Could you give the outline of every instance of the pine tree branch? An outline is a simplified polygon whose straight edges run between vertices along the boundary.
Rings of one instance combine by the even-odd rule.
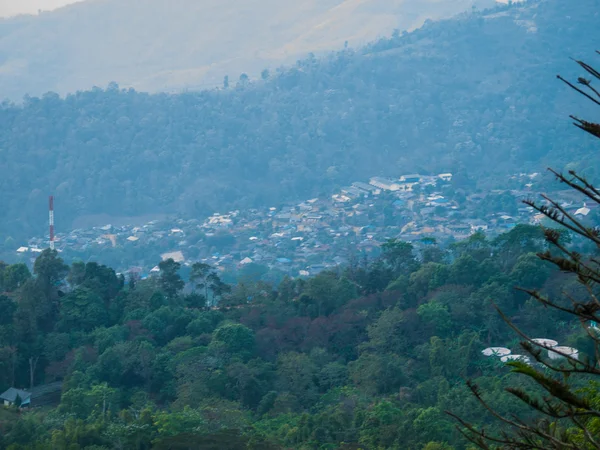
[[[592,67],[585,63],[585,62],[571,58],[574,61],[587,71],[589,73],[600,80],[600,72],[599,72]]]
[[[597,189],[592,185],[584,178],[580,176],[574,171],[570,170],[568,173],[575,179],[584,185],[584,187],[579,186],[579,185],[571,180],[567,179],[563,174],[556,171],[551,168],[546,169],[554,174],[558,180],[566,184],[570,187],[582,193],[600,205],[600,190]]]
[[[557,75],[557,78],[565,83],[573,89],[575,90],[586,97],[591,100],[595,103],[600,106],[600,101],[595,99],[594,97],[587,93],[559,75]]]

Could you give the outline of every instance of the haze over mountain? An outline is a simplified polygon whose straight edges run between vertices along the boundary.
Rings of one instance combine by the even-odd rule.
[[[0,0],[0,17],[8,17],[23,14],[36,14],[42,11],[50,11],[82,0]]]
[[[294,66],[258,81],[232,82],[229,89],[185,93],[177,95],[139,93],[123,89],[91,90],[61,99],[56,95],[26,99],[22,106],[4,104],[0,111],[0,191],[5,193],[0,211],[0,231],[13,236],[45,230],[46,195],[54,192],[60,205],[62,225],[85,215],[131,216],[152,213],[176,213],[184,217],[202,217],[209,213],[328,195],[349,183],[377,175],[394,176],[412,172],[451,171],[492,186],[505,183],[507,175],[524,170],[540,171],[549,166],[560,168],[575,161],[586,161],[586,170],[593,170],[598,159],[584,138],[572,132],[567,113],[583,114],[579,100],[557,83],[553,75],[579,76],[568,57],[583,58],[595,51],[595,42],[581,41],[580,36],[596,33],[597,17],[587,13],[597,0],[582,0],[574,6],[559,0],[542,0],[522,6],[506,6],[427,25],[414,32],[379,40],[360,50],[343,50],[323,58],[306,58]]]
[[[493,0],[302,0],[294,2],[283,2],[276,0],[105,0],[88,0],[36,16],[22,16],[0,21],[0,96],[18,100],[25,94],[38,95],[51,90],[62,94],[117,81],[121,86],[150,91],[175,91],[187,88],[211,87],[222,83],[224,74],[236,79],[243,71],[256,76],[263,68],[293,62],[309,53],[342,48],[346,40],[353,47],[397,30],[412,30],[428,19],[444,18],[474,7],[494,4]]]

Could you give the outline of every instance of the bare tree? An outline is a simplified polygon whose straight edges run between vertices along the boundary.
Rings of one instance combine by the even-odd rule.
[[[477,447],[485,449],[600,449],[600,341],[600,334],[593,325],[600,322],[600,259],[596,256],[584,256],[572,250],[561,241],[558,230],[546,228],[544,232],[546,239],[554,250],[539,254],[539,258],[553,264],[562,271],[574,275],[583,288],[584,298],[579,298],[565,292],[563,299],[552,299],[535,290],[520,289],[545,307],[567,314],[580,321],[582,328],[593,344],[595,354],[584,359],[567,351],[553,350],[559,359],[550,359],[545,357],[548,348],[534,340],[516,326],[498,309],[500,315],[522,339],[521,345],[533,358],[537,364],[531,365],[521,361],[508,362],[514,372],[526,376],[540,388],[538,394],[518,388],[507,388],[508,392],[539,413],[540,419],[532,423],[515,416],[509,417],[500,414],[484,400],[479,387],[472,382],[468,382],[468,386],[479,401],[500,423],[500,431],[494,434],[471,424],[449,412],[460,424],[457,428]],[[555,224],[570,231],[600,251],[600,228],[588,226],[566,210],[558,201],[544,195],[542,204],[529,199],[525,203],[548,218]],[[578,192],[588,202],[600,205],[600,190],[574,171],[564,174],[549,169],[561,183]],[[558,75],[559,79],[600,107],[600,90],[594,87],[591,79],[580,77],[575,84]],[[600,139],[600,124],[571,116],[576,126]],[[593,79],[600,81],[600,72],[582,61],[575,61]]]

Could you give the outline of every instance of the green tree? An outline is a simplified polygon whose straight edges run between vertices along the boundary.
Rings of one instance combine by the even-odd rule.
[[[208,274],[207,279],[208,286],[213,295],[211,303],[213,306],[217,304],[219,299],[224,295],[230,292],[231,290],[230,286],[223,282],[219,276],[216,271],[212,271],[212,272]]]
[[[416,312],[423,321],[432,325],[434,333],[440,337],[444,337],[449,333],[452,328],[451,317],[447,306],[435,300],[432,300],[419,306]]]
[[[10,265],[3,270],[3,283],[4,289],[8,292],[13,292],[19,288],[30,278],[31,278],[31,274],[28,268],[25,264],[20,263],[16,264]]]
[[[69,272],[69,268],[59,256],[57,250],[46,249],[39,255],[34,264],[34,274],[36,275],[36,279],[44,290],[49,294],[51,290],[60,286]]]
[[[510,431],[499,434],[489,434],[471,423],[454,415],[460,422],[467,437],[480,448],[489,449],[498,447],[527,449],[558,448],[597,449],[600,417],[596,407],[600,398],[598,377],[599,373],[596,356],[591,359],[577,356],[563,349],[554,352],[558,359],[547,358],[547,348],[535,341],[500,312],[503,318],[523,340],[521,345],[544,370],[539,370],[535,367],[522,361],[515,361],[508,363],[514,373],[522,375],[539,389],[528,389],[522,386],[510,387],[506,390],[538,413],[538,420],[524,420],[518,416],[501,414],[484,397],[482,390],[471,380],[468,384],[476,398]],[[599,323],[597,292],[600,281],[600,272],[594,256],[584,256],[570,249],[562,243],[560,232],[546,227],[543,234],[554,252],[549,250],[538,254],[541,259],[574,276],[583,287],[582,292],[588,296],[576,298],[566,293],[567,301],[547,296],[536,289],[522,289],[547,309],[553,309],[570,315],[578,321],[588,339],[593,342],[594,355],[600,354],[600,337],[590,324]],[[531,199],[524,202],[531,207],[547,217],[561,228],[566,228],[598,250],[600,246],[597,228],[586,226],[568,212],[560,202],[544,196],[545,203],[540,205]],[[552,171],[560,181],[581,194],[588,201],[600,204],[599,191],[584,178],[573,171],[566,175]],[[596,105],[600,105],[600,93],[591,86],[591,82],[583,77],[578,80],[580,88],[559,76],[567,84],[593,101]],[[600,125],[572,116],[576,126],[600,139]],[[600,81],[600,73],[582,61],[576,61],[588,74]]]
[[[404,274],[407,275],[414,271],[419,266],[414,253],[412,244],[394,239],[390,239],[382,245],[382,260],[393,270],[396,275]]]
[[[181,266],[181,265],[170,258],[159,263],[160,275],[159,281],[161,288],[169,298],[175,298],[182,289],[184,288],[185,284],[178,272]]]
[[[367,329],[369,340],[361,348],[381,353],[388,352],[401,352],[406,349],[409,343],[404,327],[406,323],[402,310],[398,307],[394,307],[383,311],[378,318]]]
[[[0,326],[12,324],[14,315],[17,309],[17,305],[14,300],[13,300],[7,296],[0,294],[0,312],[1,310],[0,319]]]
[[[89,332],[95,328],[107,326],[109,319],[109,314],[104,301],[97,293],[88,288],[83,287],[76,289],[60,299],[60,313],[58,326],[63,331],[68,331],[79,330]]]
[[[307,406],[313,403],[318,395],[318,388],[316,383],[317,367],[306,354],[294,352],[289,352],[279,356],[277,363],[278,386],[280,390],[294,395],[303,406]]]
[[[202,263],[194,263],[191,268],[190,279],[195,289],[203,290],[204,295],[208,300],[208,292],[209,286],[207,278],[213,269],[210,265]]]
[[[235,323],[227,323],[217,328],[213,333],[213,341],[215,342],[224,344],[227,350],[232,353],[242,353],[252,354],[254,350],[255,342],[254,332],[244,325]]]
[[[86,266],[84,262],[80,261],[77,261],[72,263],[67,279],[69,286],[76,287],[83,283],[85,279]]]

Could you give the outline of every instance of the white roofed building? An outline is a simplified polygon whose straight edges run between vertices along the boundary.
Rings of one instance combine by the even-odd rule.
[[[374,177],[370,179],[369,185],[388,191],[397,191],[401,189],[401,185],[394,181],[386,178],[378,177]]]
[[[588,216],[591,211],[591,209],[587,207],[585,203],[584,202],[584,206],[576,210],[575,213],[576,216],[581,216],[585,217]]]
[[[163,261],[165,261],[169,259],[173,259],[176,262],[181,263],[185,261],[184,254],[180,251],[174,251],[176,252],[171,252],[162,254],[161,257]]]

